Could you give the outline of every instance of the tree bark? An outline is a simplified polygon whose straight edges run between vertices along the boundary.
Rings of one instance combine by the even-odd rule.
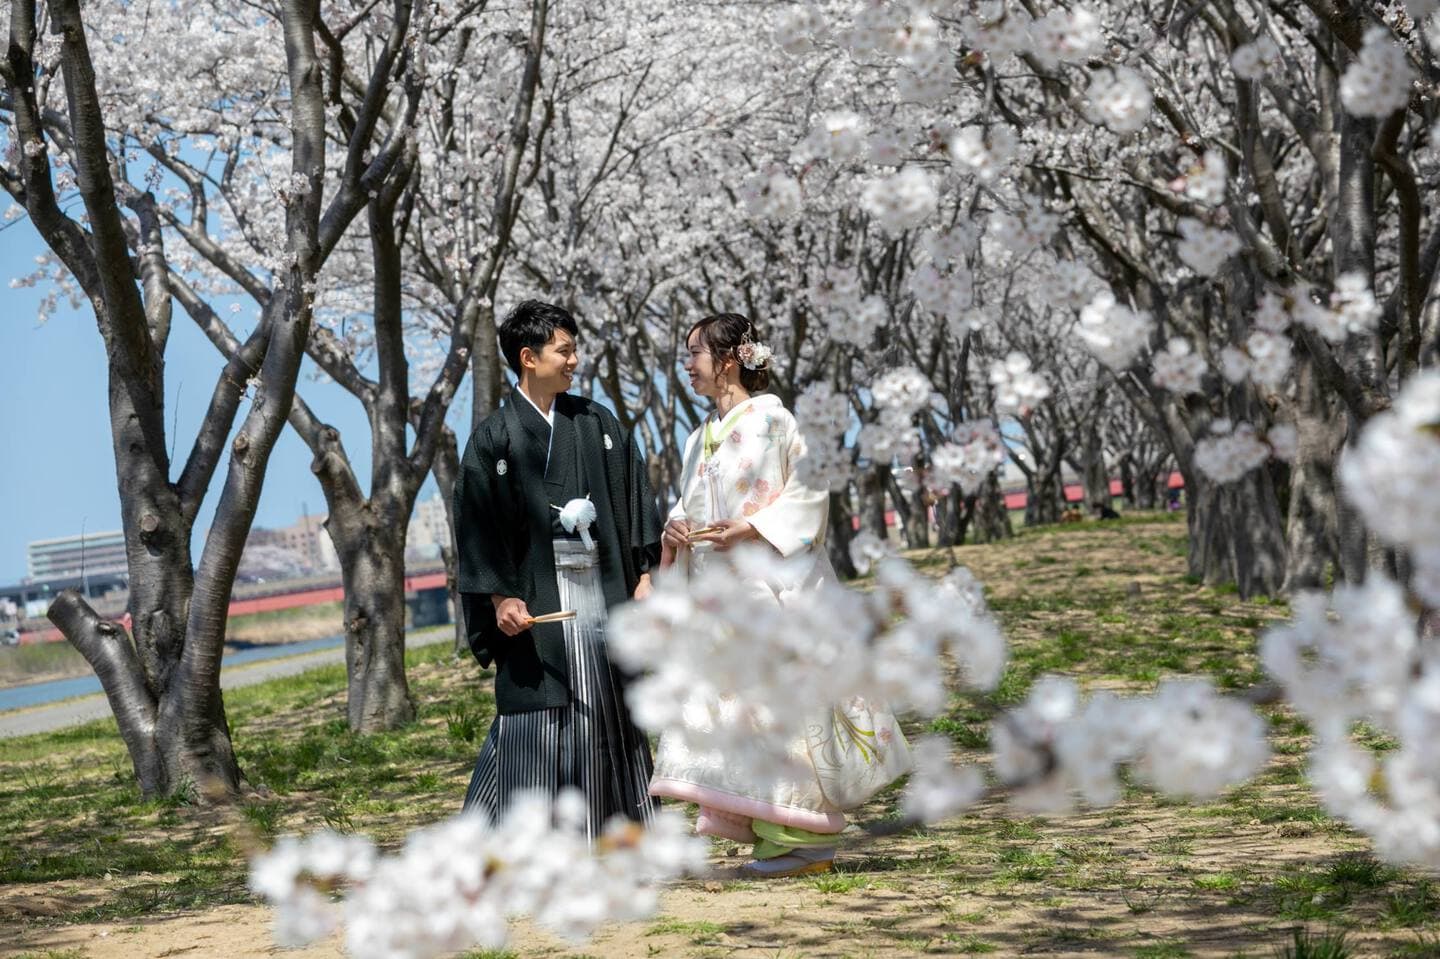
[[[952,487],[947,495],[937,498],[933,507],[937,532],[936,545],[941,548],[948,548],[962,543],[965,525],[964,516],[968,508],[964,498],[957,488]]]
[[[854,579],[858,574],[850,553],[850,545],[855,535],[854,524],[854,514],[850,501],[849,492],[831,492],[828,520],[828,535],[826,545],[831,562],[837,573],[842,579]]]
[[[905,518],[904,531],[907,548],[912,549],[928,548],[930,544],[929,508],[925,491],[921,489],[912,492],[910,506]]]
[[[466,626],[458,589],[458,568],[454,544],[455,516],[454,511],[453,492],[459,473],[459,460],[457,437],[447,425],[437,446],[431,470],[446,512],[448,527],[451,533],[451,544],[442,549],[442,559],[445,565],[447,588],[455,628],[454,651],[457,656],[468,656],[469,650]]]
[[[405,520],[396,509],[394,516],[370,516],[370,509],[363,509],[366,519],[359,528],[337,531],[332,518],[326,524],[340,554],[345,595],[345,623],[347,678],[347,717],[351,729],[366,733],[394,729],[413,720],[417,710],[407,682],[404,663],[406,612],[404,597]]]
[[[975,499],[974,520],[976,541],[980,543],[991,543],[1013,537],[1014,533],[1009,511],[1005,504],[998,475],[991,472]]]
[[[1194,471],[1185,476],[1187,495],[1187,523],[1190,536],[1187,560],[1190,574],[1210,586],[1234,582],[1242,598],[1274,594],[1282,586],[1286,569],[1284,528],[1270,473],[1264,468],[1252,470],[1239,480],[1225,485],[1215,484]]]
[[[1344,411],[1320,388],[1311,363],[1302,359],[1297,370],[1296,426],[1298,437],[1297,454],[1291,470],[1289,504],[1287,520],[1287,566],[1283,588],[1288,593],[1325,588],[1326,570],[1338,559],[1339,545],[1337,520],[1339,507],[1334,474],[1334,464],[1343,443]]]
[[[860,496],[862,504],[862,527],[884,541],[888,541],[888,532],[886,498],[886,475],[888,471],[885,467],[875,466],[860,476]]]

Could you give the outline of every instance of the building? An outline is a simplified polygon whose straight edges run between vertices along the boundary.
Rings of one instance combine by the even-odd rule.
[[[409,559],[439,559],[442,548],[449,548],[451,541],[450,525],[443,499],[438,494],[417,504],[407,529],[406,554]]]
[[[37,581],[83,578],[87,576],[125,576],[128,572],[124,534],[118,531],[89,533],[30,542],[27,546],[27,560],[29,579]]]
[[[325,514],[304,517],[287,527],[272,529],[253,527],[246,542],[246,548],[264,546],[277,547],[293,555],[299,565],[312,572],[318,572],[339,569],[338,556],[328,533],[324,528]]]

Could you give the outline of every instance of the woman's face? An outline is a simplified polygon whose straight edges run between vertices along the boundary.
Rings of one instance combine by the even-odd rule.
[[[689,376],[691,389],[699,396],[714,398],[720,395],[722,391],[721,377],[735,364],[733,360],[717,361],[714,355],[701,339],[700,331],[691,331],[683,357],[683,367]]]

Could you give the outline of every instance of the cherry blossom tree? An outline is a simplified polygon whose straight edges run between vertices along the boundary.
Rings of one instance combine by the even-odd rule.
[[[1009,416],[1062,442],[1105,446],[1107,435],[1161,437],[1187,481],[1192,569],[1252,594],[1308,584],[1333,560],[1343,582],[1332,595],[1298,593],[1294,621],[1263,637],[1265,667],[1316,732],[1311,779],[1329,809],[1372,838],[1382,858],[1431,866],[1440,861],[1438,664],[1421,624],[1440,604],[1440,384],[1435,367],[1434,253],[1419,190],[1435,172],[1427,151],[1435,109],[1411,84],[1434,82],[1432,4],[1379,8],[1322,1],[1167,8],[908,3],[844,0],[770,10],[777,37],[808,92],[741,134],[749,151],[715,175],[744,218],[710,196],[695,203],[735,232],[692,246],[722,264],[710,271],[646,265],[657,286],[681,274],[672,294],[634,299],[621,336],[663,342],[700,305],[742,302],[769,327],[779,379],[807,432],[806,478],[843,490],[876,464],[924,489],[981,489],[1005,450],[988,416]],[[644,676],[630,695],[636,719],[656,733],[680,725],[687,710],[709,708],[714,746],[733,762],[779,762],[811,704],[861,696],[926,716],[947,703],[944,661],[956,663],[965,693],[984,701],[1004,670],[1005,646],[974,577],[955,569],[939,584],[916,573],[869,530],[849,543],[856,568],[875,571],[874,590],[861,594],[835,584],[763,614],[743,597],[743,582],[786,575],[775,556],[756,550],[687,584],[672,580],[615,617],[615,652]],[[1204,680],[1165,680],[1151,696],[1084,695],[1071,678],[1045,676],[1017,708],[993,710],[991,788],[977,769],[956,768],[943,741],[922,740],[904,802],[905,823],[944,819],[993,791],[1033,811],[1117,801],[1123,774],[1168,796],[1204,799],[1253,776],[1266,761],[1265,724],[1252,707],[1272,691],[1223,696]],[[1100,430],[1086,401],[1061,412],[1068,391],[1124,397],[1129,415]],[[447,920],[493,921],[497,909],[467,885]],[[1391,735],[1400,746],[1379,758],[1352,735],[1361,719]],[[628,239],[661,244],[668,227],[632,226]],[[286,853],[277,888],[291,896],[297,856]],[[789,141],[768,124],[806,114]],[[618,374],[625,389],[639,389],[644,363]],[[1152,479],[1165,456],[1144,453]]]
[[[371,88],[365,107],[341,125],[326,113],[322,42],[329,29],[314,4],[282,2],[267,8],[214,4],[160,9],[14,0],[10,10],[3,110],[7,147],[1,181],[46,241],[61,285],[90,302],[106,345],[114,451],[129,564],[133,644],[119,627],[102,621],[76,592],[62,593],[49,616],[95,668],[106,691],[144,794],[238,789],[240,782],[218,684],[229,596],[275,439],[286,421],[314,312],[317,276],[370,193],[386,187],[402,153],[405,136],[377,137],[376,116],[396,87],[392,70],[406,38],[403,27],[360,85]],[[229,217],[253,252],[253,271],[222,257],[235,284],[249,287],[260,307],[260,323],[234,347],[220,372],[196,441],[178,475],[172,475],[165,421],[164,358],[176,302],[203,325],[219,322],[210,290],[174,241],[178,226],[165,190],[165,170],[202,157],[201,184],[245,178],[250,192],[244,205],[213,212],[204,191],[191,193],[193,227]],[[228,445],[231,461],[198,568],[190,555],[191,532],[245,398],[251,405]],[[84,220],[71,218],[64,204],[75,195],[84,203]],[[329,177],[332,140],[347,161]],[[394,22],[408,22],[409,3],[396,3]]]

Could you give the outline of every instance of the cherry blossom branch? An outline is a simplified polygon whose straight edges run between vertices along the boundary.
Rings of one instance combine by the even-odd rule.
[[[73,159],[79,191],[85,203],[93,241],[95,260],[109,326],[107,344],[119,361],[125,389],[130,392],[156,473],[167,473],[161,360],[151,336],[143,303],[136,287],[125,231],[116,198],[116,187],[111,177],[107,136],[78,0],[60,0],[49,7],[57,31],[62,36],[61,53],[70,119],[75,138]]]
[[[31,218],[49,246],[60,256],[92,301],[99,302],[103,297],[98,265],[84,229],[61,211],[56,196],[44,138],[44,125],[35,90],[36,67],[33,57],[36,29],[36,0],[11,0],[10,29],[11,38],[5,63],[4,78],[15,120],[14,138],[18,146],[18,177],[24,185],[23,194],[17,194],[8,180],[7,187],[17,199],[22,199]],[[103,333],[107,326],[104,311],[95,310]]]
[[[186,525],[193,524],[225,448],[241,399],[245,395],[249,382],[258,374],[268,340],[269,326],[264,320],[243,344],[236,339],[221,319],[184,278],[173,273],[168,278],[168,287],[189,316],[227,359],[218,377],[199,432],[176,484]]]

